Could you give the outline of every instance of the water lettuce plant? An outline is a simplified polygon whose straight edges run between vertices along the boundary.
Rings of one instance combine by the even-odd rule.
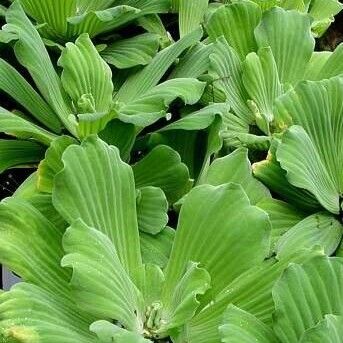
[[[63,154],[63,169],[55,176],[52,197],[53,209],[44,212],[37,202],[33,205],[34,194],[29,199],[23,190],[14,197],[6,200],[0,205],[1,231],[1,261],[22,277],[23,281],[0,296],[1,329],[4,339],[21,342],[161,342],[170,339],[174,342],[240,342],[241,336],[254,337],[255,332],[267,342],[295,342],[294,337],[310,337],[318,331],[324,336],[327,324],[339,330],[343,305],[339,289],[342,285],[342,259],[326,257],[321,250],[296,248],[269,258],[270,238],[270,224],[267,213],[252,205],[242,187],[238,183],[208,184],[221,181],[211,172],[212,177],[206,183],[191,190],[182,204],[174,239],[165,242],[169,247],[166,266],[162,269],[157,265],[145,260],[147,255],[141,253],[137,215],[134,173],[130,166],[121,161],[118,149],[105,143],[92,135],[79,145],[70,145]],[[318,281],[316,287],[308,285],[309,298],[304,298],[305,306],[295,301],[294,308],[285,307],[298,282],[302,283],[309,275]],[[310,309],[313,303],[319,305],[315,319],[308,321],[306,309]],[[302,326],[289,326],[298,310]],[[327,269],[330,273],[316,275],[315,271]],[[287,272],[277,281],[285,268]],[[336,287],[337,293],[332,293],[332,287]],[[277,320],[272,324],[273,314]]]

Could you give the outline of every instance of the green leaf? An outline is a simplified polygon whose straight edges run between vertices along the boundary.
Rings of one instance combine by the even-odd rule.
[[[343,68],[340,62],[343,57],[343,44],[340,44],[332,53],[322,52],[317,52],[317,54],[321,54],[321,56],[326,56],[321,58],[321,66],[315,65],[307,74],[306,80],[321,80],[330,78],[338,75],[343,74]],[[317,55],[313,55],[312,57],[312,58]],[[314,76],[313,74],[314,71]]]
[[[242,76],[243,66],[237,53],[233,48],[229,46],[225,39],[221,37],[216,42],[214,45],[214,51],[210,58],[210,73],[213,74],[214,80],[214,84],[222,90],[226,96],[226,99],[237,116],[245,121],[245,122],[250,123],[254,121],[253,114],[247,104],[248,95],[243,84]]]
[[[289,204],[280,200],[275,199],[271,198],[264,198],[256,204],[257,206],[263,210],[268,213],[270,221],[272,225],[271,238],[272,242],[272,246],[273,252],[276,243],[282,235],[299,222],[306,217],[305,213]]]
[[[341,170],[343,159],[343,145],[342,134],[343,130],[342,113],[342,107],[338,95],[343,88],[343,80],[338,77],[318,82],[307,82],[301,83],[292,91],[281,97],[277,104],[277,113],[291,113],[295,126],[291,127],[283,137],[277,152],[277,157],[283,169],[287,171],[287,177],[293,185],[303,188],[314,194],[323,207],[334,213],[339,213],[339,197],[343,189],[343,180]]]
[[[62,156],[67,147],[71,145],[76,143],[76,140],[68,136],[62,136],[53,140],[50,145],[46,152],[44,160],[41,161],[38,168],[38,174],[37,187],[39,191],[48,193],[52,193],[54,179],[55,175],[63,169]]]
[[[189,262],[187,266],[184,274],[176,285],[171,298],[162,309],[161,319],[163,323],[159,331],[162,332],[181,326],[193,317],[200,303],[199,297],[205,293],[211,286],[211,278],[209,274],[205,269],[200,267],[197,263]]]
[[[15,45],[15,53],[18,60],[29,72],[40,92],[46,101],[60,118],[64,125],[71,133],[75,133],[74,125],[69,118],[71,111],[67,102],[67,98],[62,86],[61,82],[53,66],[47,51],[42,40],[37,31],[25,14],[19,2],[15,1],[10,7],[6,13],[6,19],[7,23],[3,28],[6,32],[15,33],[18,39]]]
[[[159,52],[145,68],[129,77],[116,95],[115,99],[121,102],[126,103],[133,101],[145,93],[158,84],[158,83],[170,67],[184,50],[185,50],[199,41],[202,35],[202,31],[200,28],[187,35],[175,43]]]
[[[79,218],[83,220],[86,225],[97,229],[109,237],[115,246],[119,258],[125,269],[134,278],[141,265],[141,259],[139,245],[138,225],[136,215],[136,198],[132,168],[121,161],[118,149],[103,142],[92,136],[82,142],[81,146],[73,145],[68,147],[62,157],[64,168],[55,178],[53,193],[53,204],[70,225]]]
[[[273,121],[274,118],[273,111],[274,100],[282,94],[282,87],[280,83],[276,64],[271,50],[269,47],[259,49],[258,53],[250,53],[244,62],[242,79],[244,86],[251,100],[257,108],[257,112],[255,114],[257,124],[267,135],[269,132],[269,123]],[[263,130],[265,128],[260,124],[261,120],[267,126],[267,130]]]
[[[109,44],[107,48],[101,52],[102,58],[108,63],[115,66],[116,68],[121,69],[129,68],[140,65],[145,65],[151,62],[152,58],[154,57],[158,50],[159,46],[159,37],[158,35],[146,33],[130,38],[118,40],[113,43]]]
[[[317,326],[305,332],[300,341],[300,343],[339,343],[342,341],[343,331],[343,316],[336,316],[329,313]]]
[[[163,191],[159,188],[148,186],[150,187],[144,187],[137,190],[138,193],[137,198],[137,217],[139,230],[148,233],[155,235],[159,233],[166,226],[168,222],[168,202]]]
[[[122,328],[107,321],[102,320],[94,322],[90,327],[90,330],[95,333],[96,333],[101,343],[110,343],[114,342],[119,343],[151,343],[151,341],[144,338],[136,333],[128,331]]]
[[[36,285],[57,295],[69,296],[68,294],[69,288],[68,284],[70,273],[60,268],[60,261],[63,255],[61,243],[62,239],[62,231],[55,226],[27,201],[16,198],[9,198],[0,204],[0,239],[1,263],[8,267],[17,274],[25,281]]]
[[[189,49],[187,53],[181,58],[175,68],[171,73],[169,77],[170,79],[177,78],[189,78],[198,77],[207,72],[209,67],[210,61],[209,57],[213,51],[213,44],[206,45],[200,42]]]
[[[250,162],[248,158],[248,150],[244,148],[241,148],[224,157],[216,159],[214,161],[210,166],[202,182],[215,186],[231,182],[233,182],[241,185],[246,194],[249,198],[250,202],[254,205],[266,197],[270,197],[270,193],[266,187],[256,179],[253,176]]]
[[[10,292],[5,292],[0,295],[0,311],[2,320],[1,325],[9,335],[20,339],[31,338],[31,341],[24,341],[31,343],[41,342],[58,343],[62,341],[66,343],[75,343],[79,342],[88,343],[100,343],[98,339],[89,331],[90,319],[82,313],[77,308],[72,300],[57,296],[34,285],[24,283],[20,283],[12,288]]]
[[[315,214],[308,217],[298,223],[283,235],[278,242],[276,248],[276,252],[279,258],[283,258],[286,255],[295,252],[304,248],[311,248],[318,245],[322,247],[325,254],[330,255],[334,253],[338,246],[342,238],[343,228],[339,221],[338,221],[332,216],[324,212]]]
[[[303,263],[317,256],[322,255],[322,252],[314,251],[304,250],[286,258],[281,260],[271,259],[265,261],[261,264],[258,263],[239,276],[222,291],[211,304],[200,311],[186,326],[185,330],[189,343],[219,343],[221,338],[219,334],[218,327],[222,325],[224,312],[227,310],[228,305],[232,304],[256,317],[257,319],[270,326],[272,322],[272,315],[274,311],[274,304],[272,296],[272,289],[276,281],[291,262],[296,263]]]
[[[25,108],[35,118],[48,128],[55,132],[60,132],[61,126],[59,119],[51,108],[21,75],[20,73],[4,60],[0,58],[0,89],[8,94]]]
[[[323,319],[326,314],[342,315],[343,311],[343,298],[341,290],[343,286],[343,259],[339,258],[317,257],[302,265],[293,264],[289,266],[281,278],[276,284],[273,291],[273,296],[276,310],[275,315],[274,330],[281,342],[298,342],[307,330],[314,327]]]
[[[270,46],[279,72],[280,81],[285,84],[294,84],[298,81],[302,80],[308,63],[311,57],[313,51],[315,42],[311,32],[311,22],[308,16],[297,11],[286,11],[280,7],[275,7],[264,14],[261,22],[255,31],[255,36],[259,47],[265,47]]]
[[[178,0],[177,9],[179,13],[179,27],[180,37],[184,37],[184,36],[198,28],[202,22],[206,11],[208,6],[209,0]]]
[[[94,228],[89,227],[80,220],[78,220],[71,225],[67,230],[63,238],[63,247],[66,253],[61,262],[62,267],[71,267],[73,271],[71,281],[71,285],[73,293],[73,297],[79,308],[97,318],[108,318],[118,321],[127,328],[134,331],[139,328],[139,322],[136,314],[141,312],[140,303],[140,295],[138,291],[120,262],[117,252],[112,242],[106,235]]]
[[[0,108],[0,132],[15,136],[20,139],[26,140],[31,138],[48,146],[57,136],[42,128],[8,111],[1,107]]]
[[[199,101],[204,90],[205,83],[201,82],[194,78],[179,78],[168,80],[152,88],[141,96],[120,108],[119,119],[125,122],[136,124],[136,126],[145,127],[152,124],[159,119],[166,116],[166,111],[171,103],[176,99],[179,98],[186,104],[192,105]]]
[[[321,206],[313,195],[308,191],[295,187],[287,180],[286,173],[281,167],[275,156],[279,142],[273,139],[271,147],[268,153],[267,159],[253,164],[252,166],[254,175],[268,187],[272,191],[278,194],[281,199],[285,200],[300,209],[312,213],[320,210]]]
[[[184,273],[189,261],[197,261],[208,271],[212,279],[211,288],[201,299],[204,305],[239,275],[250,267],[263,261],[269,250],[269,235],[270,225],[266,213],[251,205],[241,186],[231,183],[215,187],[210,185],[202,185],[195,188],[188,193],[181,208],[178,225],[171,255],[165,272],[166,278],[166,286],[163,304],[170,303],[173,291]],[[239,231],[239,241],[235,239]]]
[[[101,57],[87,34],[83,34],[73,43],[67,43],[66,47],[63,51],[58,63],[63,69],[61,78],[63,86],[66,91],[71,98],[75,109],[77,113],[108,112],[112,104],[112,97],[113,89],[111,69]]]
[[[140,242],[142,258],[144,264],[154,264],[158,266],[163,267],[167,264],[173,244],[175,233],[174,229],[167,226],[161,232],[156,235],[146,234],[143,232],[140,233]]]
[[[6,169],[18,166],[26,165],[39,162],[43,158],[45,149],[40,145],[34,142],[29,141],[13,140],[6,140],[0,139],[0,173],[4,172]]]
[[[257,49],[256,41],[254,35],[254,31],[261,19],[261,11],[258,5],[250,1],[242,1],[220,7],[211,15],[207,25],[207,31],[211,40],[214,41],[219,37],[224,36],[227,42],[238,54],[240,61],[244,59],[248,53],[258,50]],[[233,25],[228,25],[228,23],[236,23]]]
[[[136,186],[138,188],[149,186],[160,187],[166,195],[168,200],[172,203],[179,199],[187,191],[187,187],[189,184],[189,174],[186,165],[182,163],[179,154],[172,149],[166,146],[161,145],[156,147],[132,167],[134,174]]]
[[[276,337],[271,328],[266,325],[255,317],[249,313],[245,311],[240,309],[233,305],[229,305],[228,309],[225,311],[224,315],[223,324],[219,328],[223,343],[276,343],[277,341]]]

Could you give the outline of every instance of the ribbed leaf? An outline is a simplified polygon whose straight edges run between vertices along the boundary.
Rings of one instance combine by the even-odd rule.
[[[141,231],[152,234],[157,234],[167,225],[168,221],[168,202],[163,191],[160,188],[148,186],[150,187],[144,187],[137,190],[138,193],[137,198],[137,214],[138,226]]]
[[[110,343],[114,342],[119,343],[151,343],[151,341],[143,338],[143,337],[133,332],[128,331],[118,326],[107,321],[100,320],[102,321],[93,322],[89,329],[96,334],[100,340],[101,343]]]
[[[112,97],[113,89],[111,69],[101,57],[87,34],[83,34],[76,40],[75,44],[71,43],[67,43],[66,47],[63,51],[58,63],[63,69],[61,79],[64,88],[71,98],[75,109],[77,113],[108,112],[112,104]]]
[[[107,235],[114,244],[121,262],[128,273],[133,277],[141,265],[137,219],[136,214],[136,199],[132,169],[120,160],[118,149],[110,146],[95,137],[90,137],[79,146],[75,145],[68,147],[63,156],[64,169],[55,177],[53,196],[54,205],[65,219],[71,224],[77,219],[81,219],[89,226],[97,229]]]
[[[60,266],[60,261],[63,255],[61,243],[63,231],[56,227],[36,209],[26,201],[18,198],[14,198],[1,203],[0,208],[0,237],[1,263],[7,266],[24,280],[59,295],[68,296],[68,290],[69,272],[64,270]]]
[[[203,18],[208,6],[209,0],[178,0],[177,9],[179,13],[179,27],[180,37],[182,37],[193,31],[199,27],[203,20]]]
[[[152,87],[156,86],[162,77],[183,51],[199,41],[202,35],[202,31],[199,27],[199,29],[187,35],[167,48],[164,49],[155,56],[149,65],[148,65],[142,70],[129,77],[116,96],[116,100],[126,103],[133,101],[138,97],[149,91]]]
[[[29,141],[13,140],[4,140],[0,139],[0,174],[4,171],[9,168],[17,166],[28,165],[39,162],[43,158],[45,149],[40,145],[34,142]]]
[[[192,105],[199,101],[204,90],[205,83],[201,82],[194,78],[178,78],[166,81],[154,87],[128,104],[120,108],[119,118],[125,122],[132,123],[140,127],[145,127],[152,124],[159,119],[166,116],[166,111],[171,103],[175,99],[180,98],[186,104]]]
[[[247,312],[242,310],[238,308],[233,305],[230,305],[224,314],[223,324],[219,328],[223,343],[277,343],[277,340],[271,328],[266,325],[255,317]]]
[[[259,47],[265,47],[270,46],[279,72],[280,81],[285,84],[294,84],[298,81],[303,79],[304,72],[313,52],[315,43],[311,33],[311,27],[310,18],[304,14],[294,11],[286,11],[280,7],[275,7],[264,14],[261,22],[255,31],[255,36]]]
[[[140,65],[145,65],[151,62],[152,58],[157,52],[159,45],[159,37],[158,35],[146,33],[147,34],[138,35],[134,37],[126,39],[119,40],[112,43],[104,50],[101,53],[102,58],[108,63],[115,66],[117,68],[122,69],[129,68]]]
[[[169,201],[174,202],[180,198],[187,190],[187,187],[189,183],[189,174],[186,165],[182,163],[179,154],[172,149],[166,146],[159,146],[155,148],[147,155],[132,167],[134,174],[136,186],[138,188],[149,186],[159,187],[164,191]]]
[[[223,323],[223,315],[229,304],[233,304],[243,310],[246,311],[264,323],[270,325],[272,321],[272,316],[274,309],[274,303],[272,297],[272,289],[276,281],[291,262],[296,263],[303,263],[317,256],[323,254],[316,251],[304,250],[279,261],[275,259],[268,260],[259,265],[254,266],[234,280],[231,284],[226,287],[211,304],[198,313],[186,326],[185,330],[187,334],[188,343],[216,343],[220,342],[220,337],[218,327]]]
[[[141,312],[140,303],[140,294],[130,279],[127,273],[120,262],[116,249],[110,239],[104,234],[96,229],[91,228],[80,220],[73,223],[67,230],[63,238],[63,247],[66,253],[61,262],[62,266],[72,268],[73,272],[71,280],[71,285],[75,302],[78,304],[79,308],[97,318],[108,318],[118,321],[127,328],[134,331],[138,329],[139,325],[137,314]]]
[[[3,28],[6,32],[15,33],[18,40],[15,45],[15,50],[16,56],[20,63],[27,68],[42,95],[46,101],[60,118],[64,125],[73,133],[75,132],[73,125],[69,118],[71,111],[66,101],[66,97],[59,78],[51,62],[50,58],[42,40],[34,26],[26,16],[19,2],[15,1],[6,13],[6,19],[7,23]]]
[[[241,148],[236,150],[232,153],[224,157],[216,159],[210,166],[203,180],[204,183],[213,185],[215,186],[230,182],[233,182],[241,185],[252,204],[254,205],[265,197],[270,197],[270,193],[266,187],[252,176],[251,164],[248,158],[248,150],[244,148]]]
[[[306,218],[298,223],[283,235],[277,244],[276,251],[279,258],[283,258],[284,256],[303,249],[304,248],[311,248],[315,246],[321,246],[326,255],[330,255],[334,253],[338,246],[342,238],[343,228],[339,221],[338,221],[332,216],[326,213],[317,213]]]
[[[172,72],[168,78],[191,77],[198,77],[204,74],[208,71],[210,61],[209,57],[213,51],[213,45],[211,44],[206,45],[200,42],[189,49],[185,56],[181,58],[176,67]]]
[[[323,319],[326,314],[342,315],[343,311],[343,296],[341,291],[343,286],[343,259],[339,258],[318,257],[301,266],[295,264],[290,266],[276,284],[273,291],[273,296],[276,308],[275,317],[274,329],[281,342],[286,343],[298,342],[305,332],[307,330],[314,327]]]
[[[271,236],[272,242],[272,248],[274,251],[275,244],[284,233],[294,226],[303,219],[305,218],[306,214],[299,209],[287,203],[280,200],[269,198],[264,198],[256,204],[257,206],[263,210],[268,213],[272,226]]]
[[[61,343],[62,340],[65,343],[101,343],[93,334],[89,332],[90,319],[83,315],[72,301],[55,295],[31,284],[22,283],[13,287],[11,291],[0,294],[0,305],[1,325],[9,337],[14,338],[18,338],[20,342],[30,342],[34,343],[38,342]]]
[[[343,316],[337,316],[329,314],[314,328],[308,330],[301,338],[300,343],[341,343],[343,335]]]
[[[326,81],[318,82],[304,82],[281,98],[277,105],[277,112],[282,113],[286,112],[292,114],[293,121],[296,126],[291,127],[283,137],[282,142],[277,151],[277,157],[283,167],[288,173],[287,177],[293,185],[306,189],[312,193],[325,208],[334,213],[339,213],[339,196],[343,189],[343,180],[341,170],[341,166],[343,162],[343,141],[342,137],[343,127],[343,122],[342,118],[343,108],[338,96],[343,88],[343,81],[338,77]]]
[[[226,96],[226,99],[237,116],[241,118],[246,122],[251,123],[254,119],[253,114],[247,105],[248,95],[244,87],[242,79],[242,64],[236,51],[231,47],[228,44],[223,38],[219,38],[214,45],[214,52],[210,57],[210,71],[214,77],[214,85],[220,88]]]
[[[140,233],[140,240],[142,259],[144,264],[154,264],[158,266],[163,267],[167,264],[170,254],[172,247],[175,234],[175,230],[169,227],[165,227],[161,232],[156,235],[146,234],[143,232]]]
[[[193,317],[200,303],[199,299],[197,298],[204,294],[211,286],[210,285],[211,278],[207,271],[203,268],[200,268],[198,264],[193,262],[189,262],[184,274],[175,287],[170,303],[168,303],[163,307],[162,320],[165,324],[160,328],[161,332],[174,328],[177,328],[181,326]]]
[[[265,213],[251,205],[241,186],[231,183],[215,187],[208,185],[204,185],[194,188],[186,197],[181,209],[175,240],[170,259],[166,268],[166,286],[163,304],[170,305],[172,291],[182,277],[189,261],[198,261],[209,273],[211,277],[211,288],[202,299],[203,304],[220,292],[225,286],[250,267],[262,261],[268,252],[269,248],[269,233],[270,225]],[[236,240],[237,232],[240,232],[239,241]]]
[[[254,31],[261,19],[261,11],[258,5],[250,1],[241,1],[225,6],[219,7],[211,16],[207,25],[207,30],[210,38],[213,41],[222,36],[224,36],[228,44],[235,49],[240,59],[243,60],[247,54],[257,50],[257,47],[254,35]],[[230,25],[229,23],[234,23],[234,25]]]
[[[45,145],[49,145],[53,139],[57,137],[56,135],[51,133],[44,129],[8,111],[1,107],[0,108],[0,132],[15,136],[21,139],[33,139],[44,144]]]
[[[244,62],[243,71],[243,83],[248,93],[250,98],[253,103],[250,107],[256,107],[255,114],[257,124],[265,133],[269,133],[268,123],[272,122],[274,118],[273,111],[273,105],[276,98],[282,94],[282,87],[280,83],[277,68],[271,49],[269,47],[259,49],[258,53],[250,53]]]
[[[29,113],[48,128],[55,132],[59,132],[61,128],[61,125],[53,110],[51,108],[32,87],[13,67],[4,60],[0,59],[0,89],[8,94],[30,112]]]
[[[52,193],[54,179],[55,175],[63,169],[62,155],[66,148],[73,144],[77,141],[68,136],[61,136],[52,141],[49,147],[46,152],[44,160],[39,164],[38,170],[38,174],[37,187],[39,191],[48,193]]]

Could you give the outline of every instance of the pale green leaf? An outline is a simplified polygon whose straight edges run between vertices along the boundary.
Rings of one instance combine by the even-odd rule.
[[[207,24],[207,31],[211,40],[214,41],[219,37],[224,36],[228,44],[237,52],[239,59],[243,60],[247,54],[257,50],[256,41],[254,35],[254,31],[261,19],[261,11],[258,5],[250,1],[241,1],[224,6],[219,7],[211,16]]]
[[[36,84],[40,92],[46,101],[60,118],[63,123],[70,132],[75,133],[73,125],[69,118],[71,111],[66,100],[67,99],[58,75],[55,70],[42,40],[37,31],[25,14],[19,2],[15,1],[10,7],[6,13],[6,19],[7,23],[3,28],[6,32],[15,33],[18,39],[15,45],[15,53],[17,58],[22,65],[26,67]]]
[[[37,187],[39,191],[48,193],[52,193],[54,179],[55,175],[63,169],[62,155],[66,148],[71,145],[76,143],[76,140],[68,136],[62,136],[53,140],[50,145],[46,152],[45,157],[39,165],[38,170],[38,174]]]
[[[109,44],[107,48],[101,52],[102,58],[108,63],[115,66],[116,68],[121,69],[129,68],[140,65],[145,65],[151,62],[152,58],[154,57],[157,52],[159,45],[159,37],[158,35],[146,33],[129,38],[116,41],[113,43]]]
[[[184,36],[198,28],[202,22],[206,11],[208,6],[209,0],[178,0],[177,9],[179,13],[179,29],[180,37]]]
[[[262,120],[266,125],[267,129],[263,130],[267,135],[269,132],[269,123],[273,121],[274,117],[273,112],[273,106],[275,99],[282,94],[282,87],[280,83],[276,64],[271,49],[269,48],[261,48],[257,53],[251,53],[247,56],[243,66],[243,83],[250,99],[257,108],[257,112],[255,114],[257,124],[261,129],[265,128],[260,123]]]
[[[10,135],[12,135],[18,138],[26,140],[31,139],[31,138],[46,145],[48,145],[58,136],[22,118],[17,115],[10,112],[1,107],[0,108],[0,132]]]
[[[144,187],[137,190],[137,214],[138,226],[141,231],[152,234],[157,234],[167,225],[168,221],[168,202],[164,193],[161,189],[156,187],[148,186],[149,187]]]
[[[71,286],[74,300],[82,310],[99,319],[104,318],[108,318],[116,320],[130,330],[136,330],[139,325],[137,314],[141,312],[140,303],[140,295],[138,291],[120,262],[117,252],[112,242],[106,235],[94,228],[89,227],[80,220],[78,220],[71,225],[67,230],[63,238],[63,247],[66,253],[61,262],[61,266],[72,268]]]
[[[231,183],[215,187],[210,185],[202,185],[195,188],[188,193],[182,206],[171,256],[165,271],[167,285],[164,295],[166,304],[171,301],[171,294],[184,273],[189,261],[198,261],[209,273],[211,277],[211,289],[201,298],[204,305],[239,275],[250,267],[263,261],[269,250],[269,237],[270,225],[266,213],[251,205],[247,196],[239,185]],[[239,240],[235,239],[239,231]]]
[[[243,66],[236,51],[231,47],[228,44],[223,38],[219,38],[214,45],[214,51],[210,58],[210,73],[213,74],[214,79],[213,83],[223,91],[226,96],[226,99],[237,116],[241,118],[246,122],[249,123],[254,120],[253,114],[247,104],[248,95],[243,84],[242,75],[243,69],[242,71]]]
[[[27,337],[31,340],[23,342],[28,343],[46,342],[53,343],[81,343],[101,343],[89,330],[90,319],[77,309],[72,300],[57,296],[34,285],[23,283],[14,286],[11,291],[0,294],[0,303],[1,325],[10,337],[18,338],[21,343],[23,338]]]
[[[61,128],[61,125],[53,110],[51,108],[22,76],[9,64],[4,60],[0,59],[0,89],[8,94],[30,112],[31,115],[54,132],[59,132]]]
[[[158,266],[163,267],[167,264],[169,258],[173,243],[175,234],[175,230],[167,226],[161,232],[156,235],[146,234],[143,232],[140,233],[140,242],[142,258],[144,264],[154,264]]]
[[[308,16],[297,11],[287,11],[279,7],[275,7],[264,14],[261,22],[255,31],[255,36],[259,47],[265,47],[270,46],[279,72],[280,81],[285,84],[294,84],[298,81],[302,80],[306,69],[306,66],[310,59],[313,51],[315,42],[311,32],[311,22]]]
[[[0,237],[1,263],[20,276],[24,281],[32,283],[58,295],[68,296],[68,292],[69,288],[68,284],[70,273],[60,268],[60,261],[63,255],[63,252],[61,244],[63,231],[55,226],[27,201],[21,199],[17,198],[10,198],[0,204]]]
[[[159,187],[164,191],[169,201],[173,203],[177,200],[184,194],[189,183],[189,174],[186,165],[182,163],[180,157],[177,152],[170,148],[171,147],[161,145],[156,147],[132,167],[134,174],[136,186],[138,188],[149,186]]]
[[[159,52],[147,66],[140,71],[128,78],[116,96],[115,99],[121,102],[128,103],[135,100],[137,97],[142,95],[158,84],[161,79],[169,68],[172,65],[182,52],[199,41],[202,35],[202,31],[200,28],[187,35],[175,43]]]
[[[314,327],[323,319],[326,314],[343,315],[343,295],[341,291],[343,286],[343,259],[339,258],[317,257],[302,265],[292,264],[285,272],[281,278],[276,284],[273,291],[273,296],[276,308],[274,326],[274,330],[282,343],[289,343],[298,342],[307,330]]]
[[[97,229],[107,235],[114,244],[119,258],[125,269],[134,278],[141,265],[137,219],[136,214],[136,198],[132,168],[121,161],[118,149],[103,142],[92,135],[79,146],[75,145],[69,146],[64,153],[62,159],[65,168],[55,177],[53,193],[53,201],[56,208],[69,224],[80,218],[89,226]]]
[[[112,97],[113,89],[111,69],[101,57],[87,34],[83,34],[73,43],[67,43],[66,47],[63,51],[58,63],[63,69],[61,79],[64,88],[72,100],[74,108],[77,113],[108,112],[112,104]]]
[[[268,189],[256,179],[253,176],[250,162],[248,158],[248,150],[244,148],[241,148],[224,157],[215,159],[208,169],[207,174],[203,179],[203,183],[210,184],[214,186],[224,184],[229,182],[233,182],[241,185],[250,201],[253,205],[265,198],[271,197]]]
[[[166,116],[166,111],[171,103],[175,99],[180,98],[186,104],[192,105],[199,101],[204,90],[205,84],[194,78],[179,78],[168,80],[152,88],[142,95],[138,97],[130,103],[123,106],[119,109],[119,117],[122,121],[134,124],[141,127],[145,127],[152,124],[159,119]]]
[[[94,322],[90,327],[90,330],[96,334],[100,340],[101,343],[113,343],[111,342],[120,343],[151,343],[151,341],[144,338],[136,333],[128,331],[114,324],[107,321],[102,320]]]
[[[277,340],[271,328],[249,313],[245,311],[240,309],[233,305],[230,305],[224,314],[223,319],[223,324],[219,328],[223,343],[276,343]]]
[[[276,248],[276,252],[279,258],[284,258],[284,256],[303,249],[304,248],[311,248],[315,246],[321,246],[325,254],[330,255],[334,253],[338,246],[342,238],[343,228],[339,221],[338,221],[331,215],[324,212],[315,214],[308,217],[298,223],[283,235],[278,242]]]
[[[329,313],[317,326],[313,328],[306,331],[299,342],[302,343],[341,343],[343,335],[343,316],[336,316]]]

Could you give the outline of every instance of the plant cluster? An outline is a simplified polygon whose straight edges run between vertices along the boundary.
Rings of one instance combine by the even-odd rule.
[[[15,0],[1,2],[0,17],[3,24],[0,34],[0,172],[19,167],[34,167],[34,171],[13,194],[0,202],[0,262],[20,277],[22,281],[0,294],[0,342],[7,343],[313,343],[343,343],[343,44],[330,51],[317,51],[316,44],[343,6],[338,0]]]

